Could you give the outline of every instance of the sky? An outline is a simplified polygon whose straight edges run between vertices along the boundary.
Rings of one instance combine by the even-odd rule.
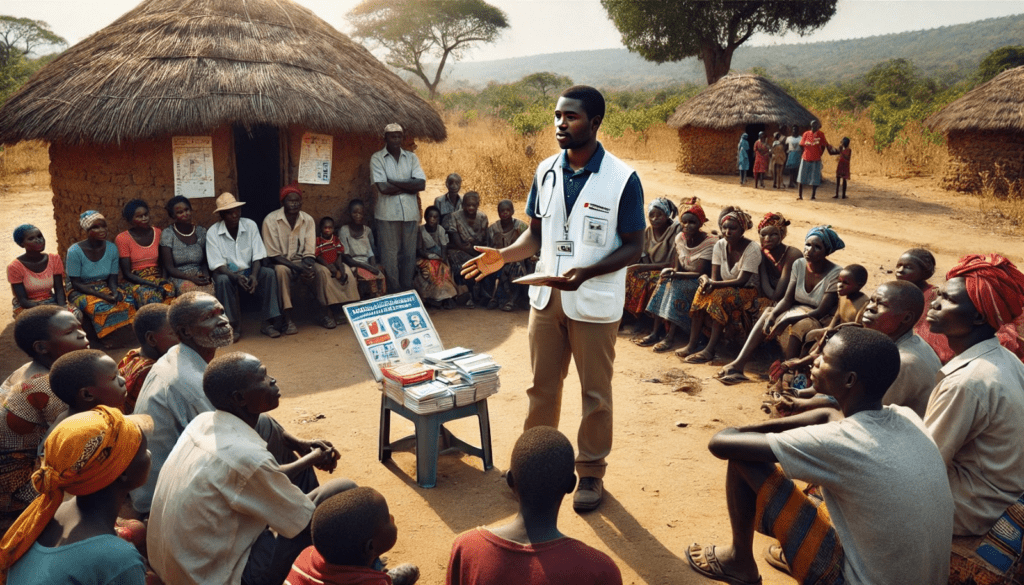
[[[496,43],[471,50],[463,61],[484,61],[567,51],[622,48],[620,36],[597,0],[488,0],[505,11],[511,25]],[[822,28],[805,37],[794,34],[775,37],[761,35],[752,38],[748,45],[766,45],[839,40],[934,28],[1024,12],[1024,2],[1012,0],[840,0],[836,16]],[[74,44],[107,25],[138,4],[140,0],[0,0],[0,14],[43,20],[58,34]],[[334,27],[346,33],[352,30],[345,16],[361,0],[294,0],[313,11]]]

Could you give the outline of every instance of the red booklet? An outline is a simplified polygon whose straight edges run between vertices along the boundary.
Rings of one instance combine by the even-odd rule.
[[[404,386],[432,380],[434,377],[435,370],[426,366],[418,361],[414,363],[402,364],[390,367],[382,367],[381,371],[384,376],[390,379],[400,383]]]

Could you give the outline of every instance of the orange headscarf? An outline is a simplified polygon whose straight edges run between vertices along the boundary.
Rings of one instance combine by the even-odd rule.
[[[997,330],[997,335],[1002,345],[1019,356],[1024,354],[1020,337],[1013,323],[1024,313],[1024,276],[1011,261],[998,254],[978,255],[965,255],[946,275],[947,280],[958,277],[964,277],[968,295],[975,307],[991,327]]]
[[[55,427],[45,442],[43,464],[32,476],[33,485],[40,495],[25,509],[0,541],[0,583],[6,583],[8,571],[34,543],[52,518],[63,501],[65,492],[76,496],[92,494],[110,485],[126,470],[136,454],[142,441],[142,431],[138,424],[115,409],[99,406],[92,410],[69,417]]]

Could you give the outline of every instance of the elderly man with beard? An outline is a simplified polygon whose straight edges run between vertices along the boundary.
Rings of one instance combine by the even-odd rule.
[[[214,296],[200,292],[189,292],[175,299],[168,311],[168,320],[180,341],[154,364],[140,392],[134,413],[150,415],[155,423],[147,438],[152,457],[152,468],[145,485],[130,492],[135,511],[144,516],[149,513],[158,476],[169,454],[186,426],[200,413],[212,411],[214,407],[203,392],[203,376],[209,362],[213,360],[218,348],[232,345],[233,331],[222,305]],[[256,430],[268,444],[268,448],[280,463],[289,463],[295,459],[294,452],[309,453],[314,446],[334,450],[326,441],[302,441],[289,434],[277,423],[268,417],[262,417]],[[315,472],[307,468],[288,475],[305,492],[317,487]]]

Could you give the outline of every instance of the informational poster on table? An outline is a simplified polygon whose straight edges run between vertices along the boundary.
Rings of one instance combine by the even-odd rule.
[[[197,198],[214,197],[214,174],[212,137],[206,136],[174,136],[172,140],[172,151],[174,169],[175,195],[190,198]]]
[[[298,182],[306,184],[330,184],[333,141],[333,136],[305,132],[302,138],[298,174]]]
[[[416,290],[377,298],[344,306],[345,313],[376,380],[382,380],[381,367],[418,361],[426,354],[445,349]]]

